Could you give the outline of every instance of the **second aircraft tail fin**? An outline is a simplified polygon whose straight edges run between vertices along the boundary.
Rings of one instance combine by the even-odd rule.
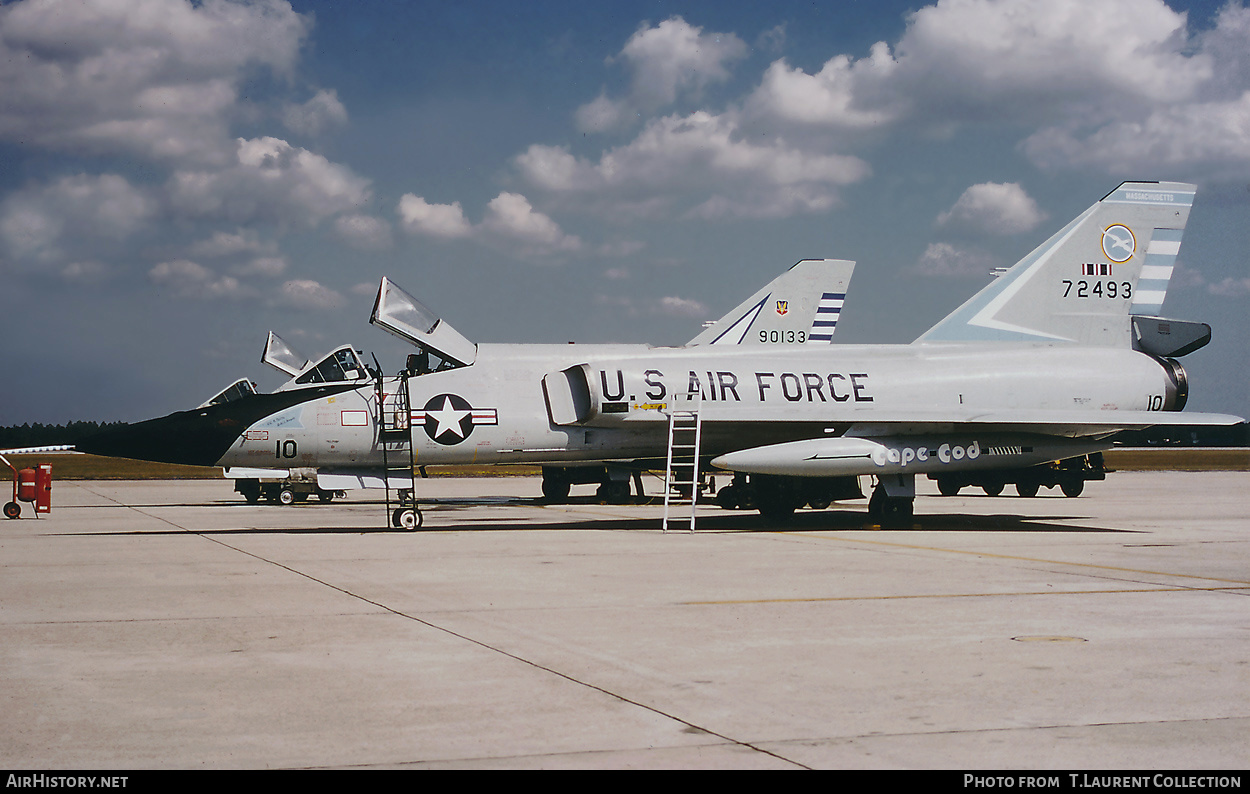
[[[687,346],[701,345],[780,344],[830,343],[839,318],[855,263],[847,260],[825,259],[812,259],[799,262],[748,298],[689,342]]]
[[[1129,347],[1133,341],[1131,315],[1156,315],[1162,305],[1196,189],[1192,184],[1162,182],[1125,182],[1066,226],[916,340],[920,342],[974,341],[1074,342],[1088,345]]]

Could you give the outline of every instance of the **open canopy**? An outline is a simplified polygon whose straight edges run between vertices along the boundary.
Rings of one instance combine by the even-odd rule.
[[[295,376],[310,364],[310,360],[298,354],[283,340],[270,330],[262,356],[261,361],[290,376]]]
[[[418,301],[388,279],[383,277],[370,319],[371,323],[439,358],[459,366],[471,365],[476,357],[477,347]]]

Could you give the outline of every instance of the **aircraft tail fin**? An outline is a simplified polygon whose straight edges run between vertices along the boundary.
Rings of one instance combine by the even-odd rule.
[[[1133,316],[1155,316],[1162,305],[1196,189],[1192,184],[1166,182],[1124,182],[917,339],[916,342],[993,341],[1074,342],[1087,345],[1128,347],[1133,344]]]
[[[756,292],[723,317],[707,327],[686,345],[793,344],[829,344],[832,339],[855,265],[854,261],[829,259],[812,259],[799,262]]]

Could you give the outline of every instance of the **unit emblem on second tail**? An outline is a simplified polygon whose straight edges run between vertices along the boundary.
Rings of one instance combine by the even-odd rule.
[[[1136,238],[1130,229],[1122,224],[1114,224],[1103,231],[1101,243],[1103,253],[1112,263],[1123,263],[1130,259],[1136,251]]]

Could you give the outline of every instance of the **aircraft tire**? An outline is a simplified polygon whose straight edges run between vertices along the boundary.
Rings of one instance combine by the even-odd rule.
[[[986,494],[990,496],[999,496],[1002,492],[1004,488],[1003,482],[994,481],[988,482],[982,486]]]
[[[1084,485],[1084,481],[1079,479],[1069,479],[1061,482],[1060,487],[1065,496],[1073,498],[1079,496],[1083,491]]]
[[[741,495],[739,489],[735,486],[731,484],[720,489],[717,493],[715,499],[717,505],[723,509],[735,509],[741,507]]]
[[[394,527],[411,531],[420,528],[423,523],[423,517],[420,511],[414,508],[401,508],[394,511],[392,518],[392,523]]]
[[[571,486],[570,483],[556,480],[548,478],[544,478],[542,484],[542,491],[544,499],[551,502],[561,502],[568,499]]]
[[[948,497],[957,495],[961,488],[960,484],[954,479],[947,477],[939,477],[937,481],[940,494]]]
[[[1019,496],[1029,498],[1036,497],[1039,491],[1040,485],[1036,482],[1018,482],[1016,485],[1016,490]]]
[[[772,522],[784,522],[790,520],[799,505],[786,493],[771,489],[761,489],[756,498],[756,506],[762,516]]]
[[[884,490],[879,487],[874,489],[873,493],[869,500],[868,517],[882,526],[892,528],[902,527],[911,522],[914,514],[914,500],[909,498],[892,498],[885,494]]]
[[[19,517],[21,512],[21,506],[16,502],[9,502],[4,505],[3,511],[6,518],[11,519],[15,519]]]
[[[628,481],[607,481],[599,486],[597,492],[597,496],[610,504],[623,504],[629,501],[630,495],[630,487]]]
[[[287,488],[283,488],[279,493],[278,498],[279,503],[285,506],[288,506],[292,504],[296,501],[296,497],[293,491]]]

